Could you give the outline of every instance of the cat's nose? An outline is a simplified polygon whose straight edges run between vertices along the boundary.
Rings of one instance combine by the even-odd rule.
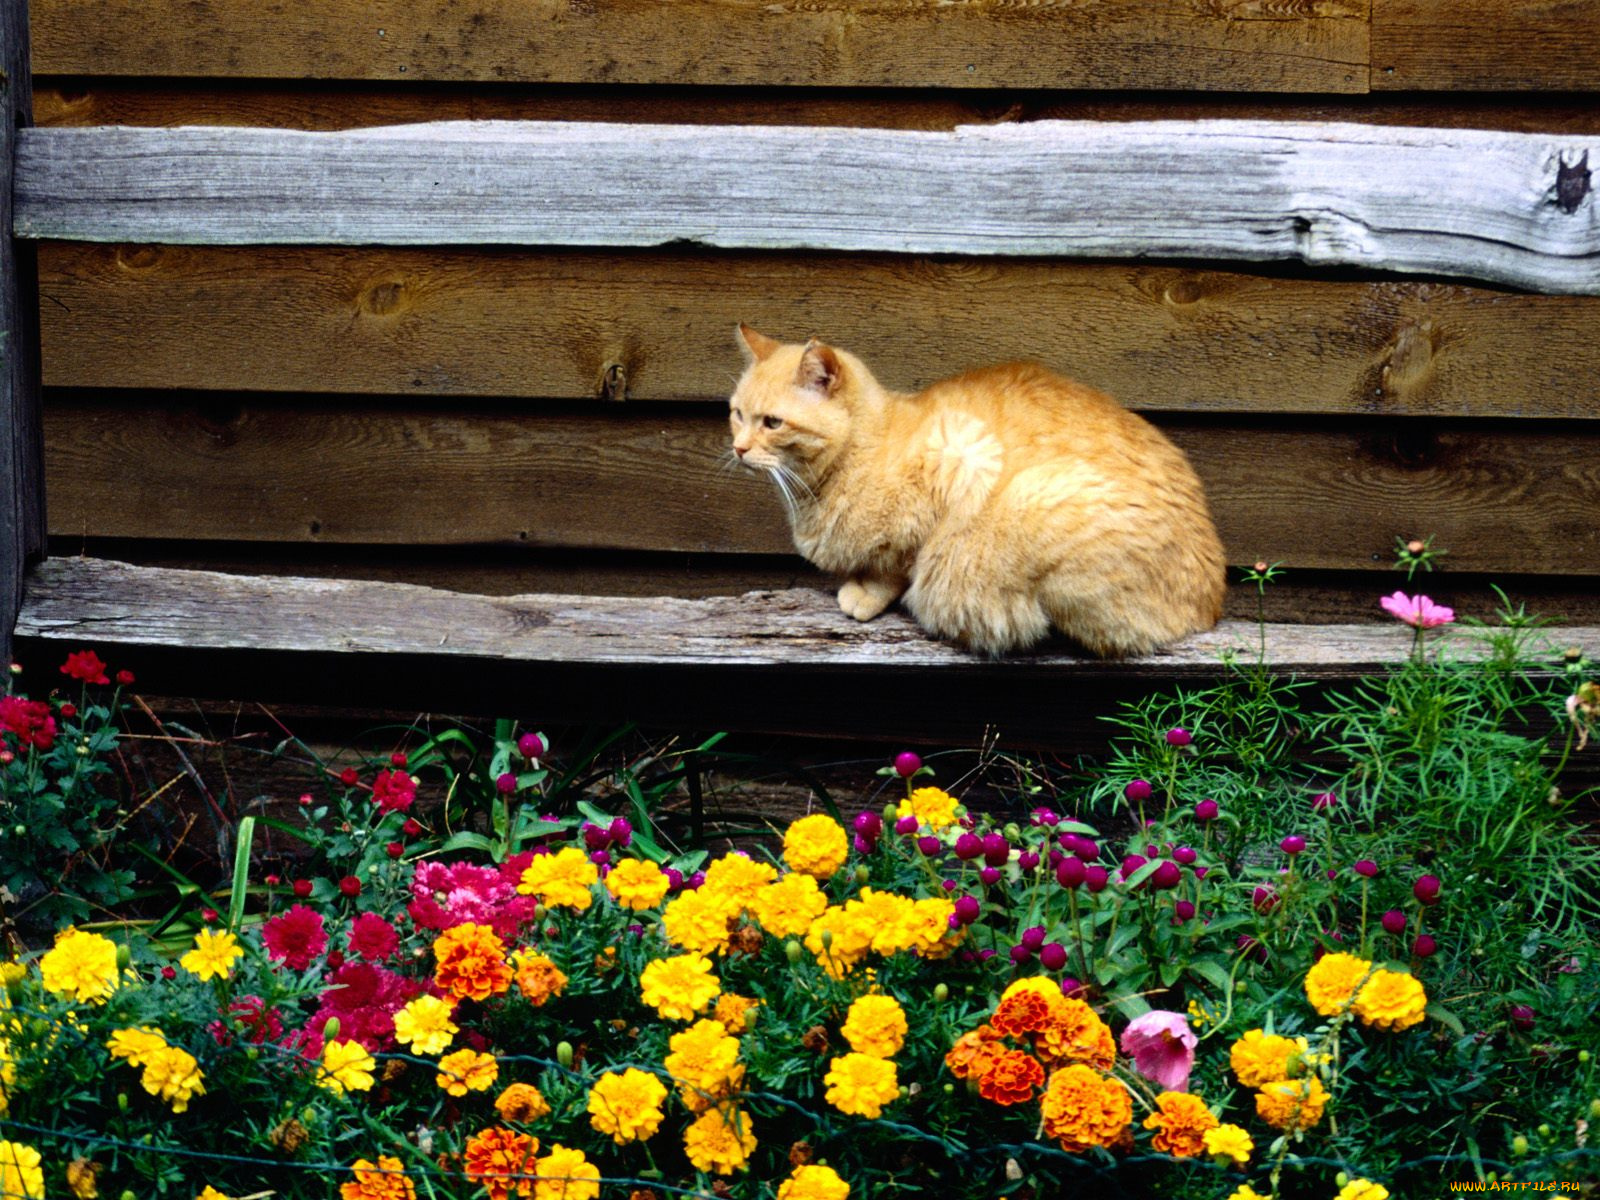
[[[742,460],[748,451],[749,447],[742,447],[735,444],[734,449],[737,456]]]

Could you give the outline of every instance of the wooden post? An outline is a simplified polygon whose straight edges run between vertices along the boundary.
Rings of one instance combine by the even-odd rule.
[[[44,512],[36,262],[34,244],[17,240],[12,233],[12,178],[18,129],[32,122],[32,99],[28,7],[27,0],[0,0],[0,340],[0,494],[0,666],[10,662],[12,633],[21,602],[25,565],[44,550]]]

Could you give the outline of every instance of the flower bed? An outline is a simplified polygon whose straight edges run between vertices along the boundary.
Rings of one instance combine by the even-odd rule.
[[[816,811],[746,853],[669,847],[638,794],[552,813],[545,738],[504,723],[471,772],[452,764],[448,734],[328,778],[302,810],[309,856],[295,879],[257,874],[246,817],[231,887],[152,922],[84,920],[128,889],[105,831],[119,810],[96,790],[116,739],[113,677],[92,653],[67,661],[72,698],[3,700],[5,790],[11,899],[48,869],[47,813],[61,815],[58,936],[6,963],[0,1014],[0,1196],[401,1197],[777,1197],[1146,1195],[1364,1199],[1442,1193],[1445,1179],[1574,1182],[1597,1173],[1587,1127],[1597,1113],[1596,851],[1558,786],[1600,706],[1580,660],[1540,676],[1530,624],[1514,619],[1474,665],[1429,657],[1422,633],[1449,617],[1405,596],[1385,606],[1418,629],[1417,655],[1401,669],[1309,707],[1293,685],[1250,663],[1218,687],[1132,706],[1108,763],[1043,803],[972,815],[911,752],[884,769],[891,803],[848,815]],[[476,788],[475,824],[460,828],[460,806],[421,811],[417,781],[432,775],[454,802]]]

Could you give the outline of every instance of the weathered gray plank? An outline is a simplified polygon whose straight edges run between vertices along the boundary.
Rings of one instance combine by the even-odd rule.
[[[452,122],[333,132],[199,128],[65,128],[25,131],[18,152],[16,229],[27,237],[192,243],[504,244],[646,246],[682,241],[728,248],[793,248],[931,253],[1280,259],[1472,277],[1549,292],[1600,294],[1600,223],[1585,164],[1600,164],[1600,137],[1229,119],[1215,122],[1044,122],[961,127],[949,133],[870,129],[679,126],[544,122]]]
[[[32,104],[27,0],[0,0],[0,667],[10,662],[12,624],[21,598],[25,563],[43,549],[43,456],[40,438],[40,377],[35,247],[12,238],[12,167],[19,128],[31,122]]]
[[[213,572],[143,567],[92,559],[52,557],[31,570],[17,635],[60,643],[218,650],[286,651],[353,655],[356,671],[362,656],[411,656],[574,665],[764,668],[888,668],[1035,672],[1046,668],[1053,676],[1137,674],[1149,668],[1167,678],[1214,673],[1226,652],[1251,657],[1260,645],[1258,625],[1234,620],[1144,658],[1113,664],[1074,656],[1056,647],[995,663],[929,637],[899,611],[864,625],[842,615],[827,590],[799,589],[690,600],[656,597],[533,595],[484,597],[388,582],[227,575]],[[1411,631],[1400,625],[1265,626],[1267,660],[1279,669],[1326,677],[1364,673],[1411,653]],[[1600,654],[1600,627],[1561,628],[1560,642]]]

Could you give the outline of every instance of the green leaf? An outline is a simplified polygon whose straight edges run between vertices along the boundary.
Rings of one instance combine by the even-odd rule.
[[[1458,1037],[1465,1036],[1465,1027],[1461,1019],[1448,1009],[1440,1005],[1429,1003],[1426,1008],[1426,1015],[1444,1025]]]
[[[240,821],[237,832],[234,868],[231,883],[228,919],[228,930],[237,932],[241,926],[248,886],[248,879],[256,819],[254,816],[245,816]]]
[[[495,843],[484,835],[469,831],[459,831],[448,838],[438,847],[441,854],[463,849],[472,849],[491,853],[495,848]]]
[[[1213,959],[1203,958],[1192,962],[1187,966],[1191,972],[1212,985],[1225,996],[1231,987],[1231,975],[1225,967]]]

